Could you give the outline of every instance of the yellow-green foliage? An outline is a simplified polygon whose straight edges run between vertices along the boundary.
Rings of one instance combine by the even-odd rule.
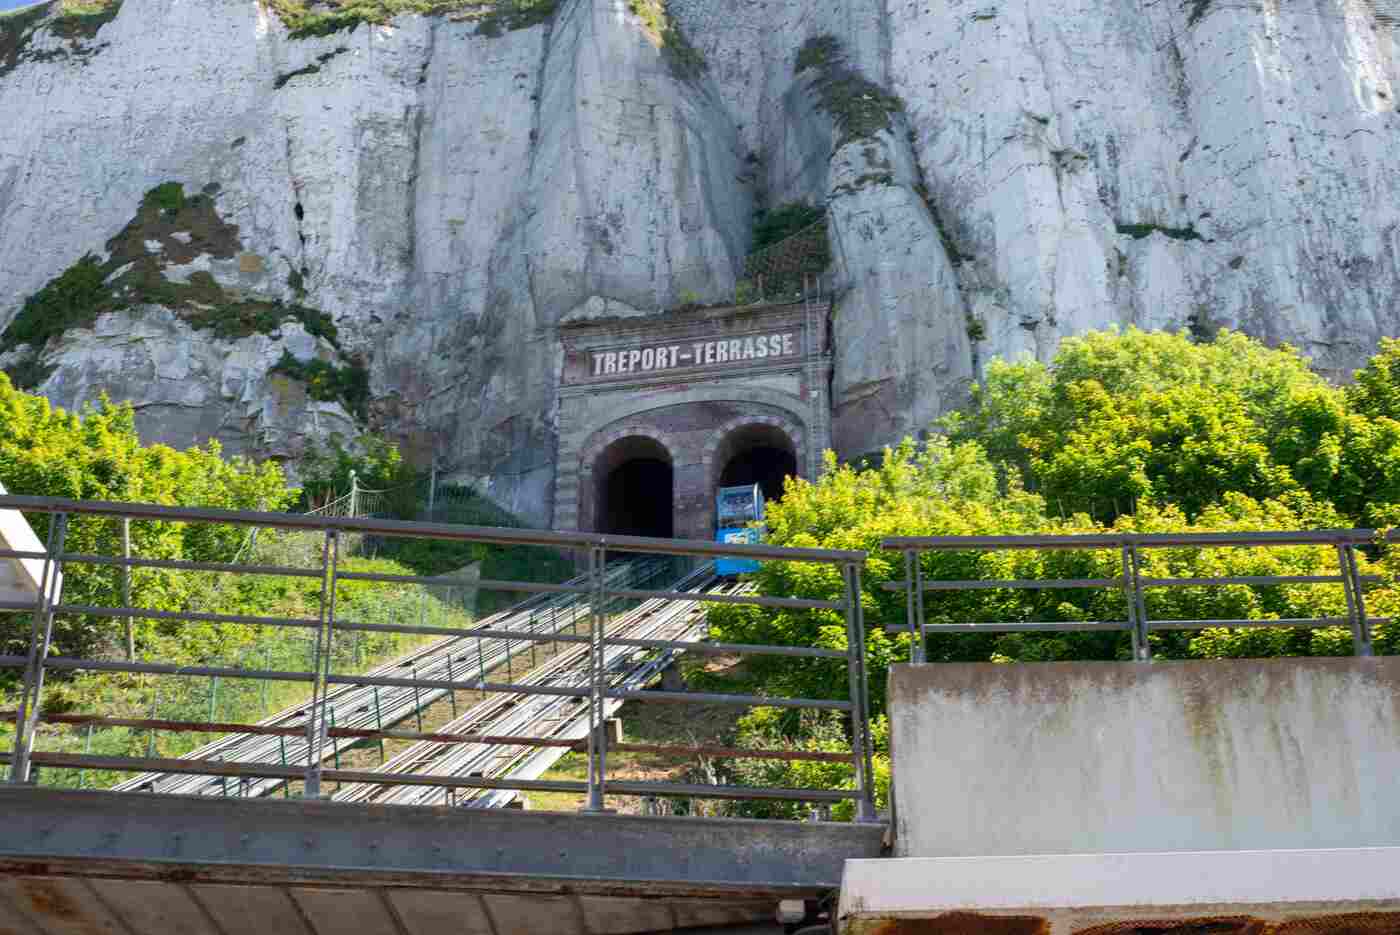
[[[80,499],[111,500],[237,509],[280,509],[293,498],[276,463],[224,458],[216,442],[180,451],[161,445],[143,446],[137,438],[131,406],[103,402],[78,414],[52,407],[46,399],[16,391],[7,377],[0,373],[0,480],[11,493]],[[234,527],[189,527],[170,523],[141,521],[130,524],[134,550],[145,557],[231,561],[246,537]],[[114,643],[122,625],[111,619],[64,615],[55,626],[55,651],[79,655]],[[160,569],[138,569],[133,572],[133,597],[140,605],[160,609],[180,608],[195,593],[196,583]],[[117,576],[110,567],[74,566],[66,575],[65,600],[78,604],[112,604],[118,593]],[[73,517],[67,532],[68,550],[87,553],[118,554],[119,524],[104,518]],[[0,652],[23,652],[28,643],[28,617],[0,616]],[[48,516],[30,517],[41,538],[47,533]],[[143,638],[154,633],[154,625],[145,621],[140,629]]]

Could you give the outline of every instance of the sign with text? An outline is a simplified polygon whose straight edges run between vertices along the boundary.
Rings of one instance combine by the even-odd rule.
[[[667,344],[646,344],[632,348],[591,352],[589,375],[593,377],[607,377],[628,374],[647,374],[681,368],[722,365],[732,365],[799,356],[795,331]]]

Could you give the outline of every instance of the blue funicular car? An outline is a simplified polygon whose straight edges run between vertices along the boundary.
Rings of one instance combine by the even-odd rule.
[[[748,485],[719,488],[716,499],[717,521],[716,542],[721,543],[758,543],[762,536],[762,529],[750,524],[763,522],[764,516],[764,496],[758,483]],[[756,572],[759,568],[758,561],[730,558],[722,558],[716,561],[716,573],[721,576],[733,576],[744,573]]]

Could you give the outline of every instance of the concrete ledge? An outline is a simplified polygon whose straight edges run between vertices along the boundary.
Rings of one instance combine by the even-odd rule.
[[[1003,935],[1076,933],[1130,921],[1212,920],[1212,933],[1263,931],[1257,923],[1292,923],[1290,930],[1311,931],[1302,921],[1354,913],[1385,914],[1348,927],[1347,931],[1400,932],[1400,847],[1324,850],[1190,852],[852,860],[846,864],[840,904],[841,932],[893,935],[904,931],[925,933],[984,931]],[[1001,923],[977,924],[969,915],[999,918]]]

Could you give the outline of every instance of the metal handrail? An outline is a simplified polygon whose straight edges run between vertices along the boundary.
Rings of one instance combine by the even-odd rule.
[[[865,561],[864,551],[781,547],[741,543],[725,543],[578,532],[471,526],[369,518],[339,517],[155,505],[71,500],[58,498],[0,495],[0,508],[47,514],[93,515],[168,522],[214,523],[294,530],[369,534],[379,536],[436,539],[502,545],[528,545],[561,548],[598,548],[610,551],[700,557],[727,557],[836,564]]]
[[[28,609],[34,622],[27,656],[0,656],[0,666],[24,668],[24,690],[13,718],[16,728],[13,750],[0,759],[12,764],[11,782],[27,782],[31,764],[78,769],[164,772],[304,783],[306,795],[318,795],[324,781],[514,790],[547,789],[585,792],[588,810],[602,810],[607,793],[746,799],[794,798],[821,802],[855,800],[858,820],[875,820],[864,626],[859,596],[863,552],[468,526],[368,518],[177,507],[0,495],[0,508],[54,516],[43,560],[46,580],[58,581],[65,564],[321,577],[319,609],[301,619],[64,603],[57,587],[47,586]],[[304,726],[304,762],[282,763],[187,759],[99,756],[34,752],[35,727],[41,722],[64,723],[40,712],[45,670],[84,670],[303,682],[311,685]],[[586,698],[589,777],[586,783],[369,773],[325,768],[330,737],[353,737],[335,726],[328,704],[334,687],[347,685]],[[851,763],[855,774],[854,789],[826,790],[615,782],[607,779],[603,711],[623,700],[825,709],[849,713],[852,744],[848,754],[698,748],[708,755],[744,757],[780,752],[779,759],[816,759]],[[573,619],[588,626],[588,634],[368,623],[337,620],[335,604],[339,581],[441,585],[443,578],[344,571],[339,567],[343,537],[349,533],[561,549],[587,555],[584,578],[560,585],[520,581],[477,580],[476,587],[578,600],[590,613]],[[54,617],[62,614],[293,627],[315,630],[314,656],[308,672],[59,657],[51,654]],[[359,631],[415,633],[482,639],[580,644],[588,682],[578,687],[488,680],[484,670],[474,678],[401,677],[390,673],[343,674],[331,670],[334,634]],[[631,652],[747,652],[844,660],[849,676],[850,699],[777,697],[701,692],[656,692],[608,683],[607,661],[619,646]],[[77,515],[177,523],[236,525],[319,534],[319,567],[201,562],[70,552],[63,547],[68,520]],[[786,646],[714,646],[701,638],[661,639],[609,630],[610,606],[619,600],[693,605],[733,604],[843,613],[848,635],[846,651]],[[842,568],[844,593],[838,601],[701,589],[683,583],[656,590],[614,578],[607,556],[619,552],[707,559],[722,556],[774,561],[831,564]],[[127,726],[175,730],[181,721],[121,718]],[[364,734],[383,740],[383,730]]]
[[[1317,628],[1343,625],[1351,628],[1354,654],[1372,656],[1370,626],[1391,620],[1367,614],[1364,588],[1381,580],[1378,576],[1361,574],[1356,553],[1357,546],[1400,543],[1400,532],[1365,529],[1331,529],[1323,530],[1185,533],[1115,533],[1054,535],[888,537],[881,541],[882,549],[904,553],[905,579],[885,583],[882,590],[906,593],[906,622],[885,627],[886,633],[911,635],[913,662],[926,660],[928,635],[943,632],[1063,632],[1130,631],[1134,660],[1150,661],[1149,634],[1154,630],[1182,630],[1215,627],[1246,628]],[[1346,599],[1348,616],[1274,619],[1151,620],[1143,593],[1149,588],[1228,586],[1273,587],[1285,585],[1341,585]],[[1128,609],[1123,620],[1093,621],[1020,621],[928,623],[924,596],[931,592],[999,589],[1018,590],[1096,589],[1121,589]],[[925,580],[921,556],[929,552],[972,551],[1018,551],[1119,551],[1122,573],[1114,578]],[[1268,548],[1289,546],[1332,546],[1337,552],[1338,573],[1329,575],[1232,575],[1153,578],[1142,573],[1142,552],[1166,548]]]

